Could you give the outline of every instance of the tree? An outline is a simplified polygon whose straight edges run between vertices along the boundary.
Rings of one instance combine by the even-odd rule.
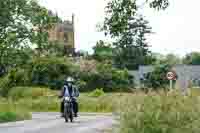
[[[130,0],[116,1],[114,0],[110,2],[106,8],[106,16],[104,24],[104,28],[106,35],[109,34],[112,38],[116,40],[113,45],[115,46],[115,51],[114,51],[116,66],[121,67],[119,68],[137,69],[139,65],[149,64],[147,62],[151,61],[150,52],[148,49],[148,45],[146,41],[146,35],[151,33],[151,28],[148,21],[144,19],[144,17],[136,12],[136,3],[132,3],[132,1]]]
[[[61,21],[56,14],[54,14],[50,11],[45,8],[46,7],[41,7],[36,1],[32,1],[31,7],[32,13],[31,12],[32,17],[31,18],[31,22],[33,26],[32,34],[31,38],[31,42],[36,44],[39,56],[40,56],[41,53],[48,49],[49,42],[48,40],[49,34],[48,30],[53,27],[56,22]]]
[[[198,52],[192,52],[188,54],[187,54],[183,60],[183,63],[189,65],[200,65],[200,53]]]
[[[182,62],[181,58],[176,55],[172,54],[168,54],[168,56],[167,54],[164,61],[165,65],[166,63],[171,65],[175,65],[182,64]]]
[[[0,1],[0,45],[0,65],[2,66],[6,66],[11,63],[10,60],[14,61],[15,57],[16,49],[20,49],[27,44],[27,38],[31,37],[30,36],[30,30],[28,27],[28,21],[30,17],[28,14],[29,11],[30,13],[30,9],[26,7],[28,7],[30,6],[27,1],[23,0],[3,0],[5,1]]]
[[[111,44],[107,44],[103,41],[101,40],[97,42],[96,46],[93,47],[94,52],[93,57],[94,59],[98,61],[102,61],[111,60],[113,55],[113,47],[112,49]]]
[[[120,68],[137,69],[139,64],[140,65],[147,64],[151,64],[154,60],[151,55],[151,54],[148,49],[148,46],[146,42],[146,35],[151,33],[151,28],[149,25],[148,21],[144,19],[144,17],[137,12],[139,7],[135,0],[111,0],[106,7],[106,15],[104,23],[103,30],[105,31],[105,35],[110,35],[114,40],[118,40],[114,43],[115,49],[115,54],[116,60],[118,64],[116,65],[120,67]],[[159,10],[163,9],[163,10],[167,8],[169,4],[169,0],[146,0],[145,3],[149,4],[151,8],[153,8]]]
[[[161,64],[168,64],[172,66],[175,65],[182,64],[182,59],[176,55],[171,53],[166,55],[163,55],[158,53],[154,53],[154,58],[155,56],[156,60],[155,64],[158,64],[156,65]]]
[[[37,42],[37,44],[41,45],[42,43],[47,41],[47,30],[50,26],[51,20],[55,20],[56,16],[53,16],[53,17],[48,14],[48,10],[38,4],[37,1],[33,0],[3,0],[1,1],[0,2],[0,53],[0,66],[7,67],[17,63],[17,59],[19,54],[24,52],[29,46],[30,48],[30,44]],[[36,29],[36,27],[40,29],[39,31],[34,29]],[[36,40],[40,40],[41,41],[36,41]]]

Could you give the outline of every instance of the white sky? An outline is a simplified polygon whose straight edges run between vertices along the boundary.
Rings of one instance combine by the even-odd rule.
[[[148,20],[149,20],[155,34],[150,36],[149,41],[150,46],[151,44],[151,50],[155,52],[159,52],[163,54],[172,53],[183,55],[192,51],[200,51],[200,33],[199,35],[200,29],[200,0],[171,0],[171,5],[167,10],[158,12],[151,9],[145,9],[144,14]],[[71,14],[75,12],[76,44],[76,48],[84,50],[91,51],[92,46],[94,46],[97,40],[104,39],[104,34],[97,32],[96,26],[98,22],[103,22],[104,18],[104,8],[106,4],[105,0],[40,0],[42,4],[46,6],[47,8],[57,12],[60,17],[67,19],[71,19]]]

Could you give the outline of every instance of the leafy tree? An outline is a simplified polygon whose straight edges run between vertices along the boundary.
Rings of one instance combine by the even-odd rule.
[[[182,62],[181,58],[176,55],[172,54],[167,54],[169,55],[166,55],[164,62],[164,63],[168,64],[167,63],[171,65],[177,65],[182,63]]]
[[[31,16],[32,14],[31,21],[31,22],[33,26],[31,41],[31,42],[36,44],[39,56],[40,56],[42,52],[48,49],[49,42],[48,40],[49,34],[48,30],[53,27],[56,22],[60,21],[60,20],[57,15],[53,14],[52,12],[48,10],[44,7],[41,7],[37,2],[33,1],[32,2],[32,11]]]
[[[148,46],[146,42],[146,35],[151,33],[151,28],[148,24],[148,21],[145,20],[144,17],[137,12],[139,7],[137,1],[135,0],[112,0],[107,4],[106,9],[106,15],[104,23],[103,30],[105,31],[105,35],[109,35],[117,41],[114,44],[116,48],[115,55],[117,62],[118,62],[117,66],[124,68],[124,67],[130,69],[137,69],[138,65],[152,63],[154,60],[151,56],[150,52],[148,50]],[[146,0],[145,3],[149,4],[150,7],[159,10],[163,9],[163,10],[167,8],[169,4],[169,0]]]
[[[187,54],[183,60],[184,65],[185,64],[192,65],[200,65],[200,53],[198,52],[193,52],[188,54]]]
[[[131,3],[119,3],[123,11],[122,13],[115,11],[115,8],[111,8],[116,5],[114,4],[116,3],[111,3],[110,7],[107,7],[107,13],[109,17],[106,17],[104,25],[104,29],[106,33],[110,34],[112,38],[113,38],[117,41],[113,44],[115,47],[115,53],[114,51],[116,65],[120,67],[120,68],[137,69],[139,65],[143,65],[146,64],[151,63],[151,55],[149,50],[148,49],[148,45],[146,41],[146,35],[151,33],[151,27],[149,26],[149,22],[144,19],[142,15],[140,15],[136,14],[134,8],[130,8],[129,5]],[[131,14],[126,14],[128,12]]]
[[[169,4],[169,0],[146,0],[146,3],[149,4],[150,8],[153,8],[157,10],[164,10],[168,7],[170,3]]]
[[[23,48],[21,47],[27,44],[27,38],[31,37],[30,36],[30,30],[28,27],[28,21],[30,17],[28,13],[31,10],[27,7],[30,7],[30,4],[25,0],[3,0],[5,1],[0,1],[0,47],[0,65],[2,66],[6,66],[11,63],[9,62],[12,58],[12,62],[15,58],[15,53],[17,53],[16,49],[18,50]]]
[[[154,53],[154,58],[155,56],[156,60],[155,64],[164,64],[175,65],[182,64],[182,59],[176,55],[174,54],[169,54],[165,55]]]
[[[104,41],[100,40],[101,41],[97,42],[96,46],[93,47],[94,53],[93,55],[94,59],[98,60],[99,61],[111,60],[113,56],[113,49],[110,44],[106,44]]]
[[[40,45],[42,45],[47,42],[47,29],[50,28],[52,22],[56,20],[57,16],[51,16],[48,14],[48,10],[38,4],[37,1],[33,0],[4,0],[0,1],[0,36],[0,65],[4,68],[10,67],[17,63],[18,60],[21,55],[25,55],[27,48],[30,47],[30,44],[37,43],[39,47],[43,47]],[[23,59],[28,59],[26,58],[20,58]],[[40,30],[35,30],[35,29],[39,29]]]

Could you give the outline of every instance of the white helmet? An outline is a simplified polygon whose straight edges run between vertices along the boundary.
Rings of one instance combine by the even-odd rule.
[[[72,77],[68,77],[66,80],[66,82],[74,82],[74,79]]]

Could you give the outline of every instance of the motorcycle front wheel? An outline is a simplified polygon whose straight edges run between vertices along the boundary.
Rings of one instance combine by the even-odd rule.
[[[68,121],[69,116],[68,118],[68,112],[66,108],[64,110],[64,116],[65,122],[69,122]]]

